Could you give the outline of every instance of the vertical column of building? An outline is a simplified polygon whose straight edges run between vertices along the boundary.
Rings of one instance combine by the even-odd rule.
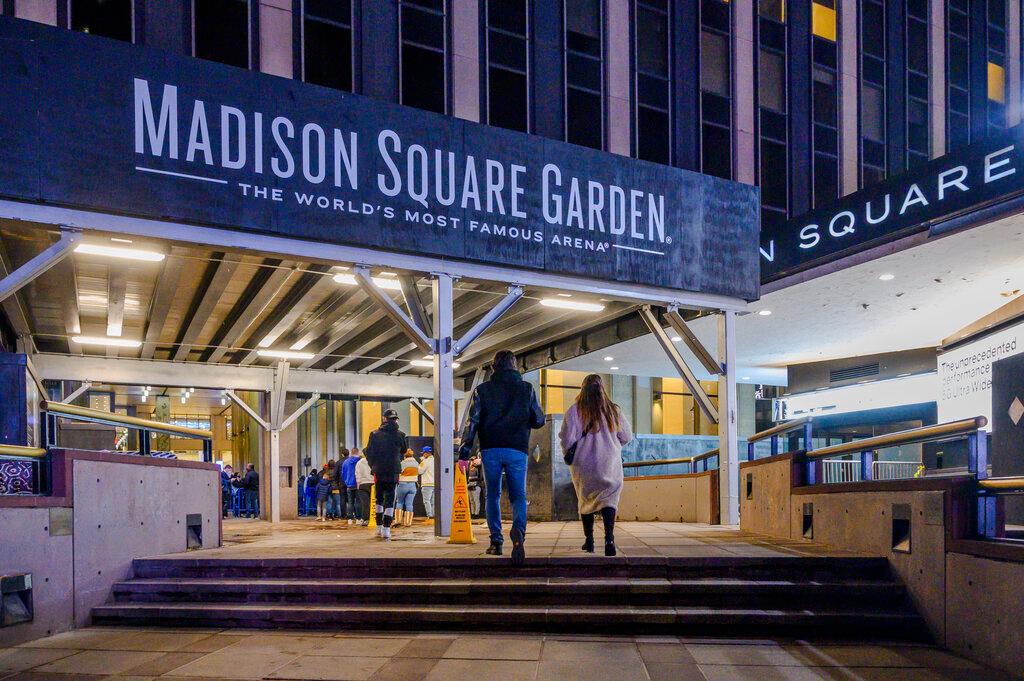
[[[700,15],[698,2],[675,2],[673,6],[673,63],[674,87],[672,92],[673,102],[673,142],[674,146],[673,161],[678,167],[697,171],[701,170],[700,51]]]
[[[563,4],[561,0],[549,0],[531,3],[532,9],[533,47],[531,55],[532,73],[530,81],[531,108],[534,134],[554,139],[564,139],[565,109],[563,46]]]
[[[293,77],[295,72],[294,65],[292,0],[258,0],[258,7],[252,8],[258,12],[258,23],[259,39],[258,44],[259,56],[258,60],[259,68],[262,72],[288,78]]]
[[[386,101],[397,102],[399,98],[399,0],[360,0],[359,36],[361,48],[358,68],[363,94]]]
[[[1007,127],[1013,127],[1021,122],[1022,76],[1022,45],[1021,0],[1007,0],[1006,21],[1007,48],[1006,121]]]
[[[630,4],[631,0],[606,0],[605,23],[606,46],[605,75],[607,83],[606,96],[607,130],[606,148],[610,152],[628,156],[632,153],[632,137],[630,84],[631,42],[630,35],[633,24],[631,20]]]
[[[14,15],[18,18],[29,20],[51,25],[57,25],[57,0],[17,0],[14,9]]]
[[[947,97],[946,76],[946,0],[930,0],[929,9],[930,56],[929,57],[930,89],[929,96],[931,157],[935,158],[946,153],[946,101]]]
[[[757,97],[755,58],[755,34],[756,8],[753,0],[733,0],[732,5],[732,39],[731,43],[733,119],[734,141],[733,177],[737,181],[749,184],[757,184],[755,123],[756,119]]]
[[[452,113],[455,117],[477,122],[481,121],[481,99],[480,8],[480,0],[451,0],[451,45]]]
[[[838,13],[839,70],[839,118],[840,164],[839,189],[842,196],[858,191],[859,186],[860,165],[859,142],[860,137],[858,95],[860,90],[859,81],[858,37],[859,17],[858,0],[841,0]]]
[[[787,4],[787,64],[789,140],[790,216],[798,216],[811,208],[813,155],[811,128],[811,94],[812,90],[811,69],[811,2],[798,2]]]
[[[885,3],[886,11],[886,126],[887,168],[889,175],[901,174],[907,167],[906,152],[907,143],[906,98],[906,9],[905,0],[890,0]]]

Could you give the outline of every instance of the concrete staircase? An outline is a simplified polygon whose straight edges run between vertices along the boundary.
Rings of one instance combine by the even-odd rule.
[[[483,559],[143,559],[134,561],[135,578],[114,584],[113,602],[93,609],[95,624],[260,628],[553,631],[801,638],[809,640],[928,640],[923,620],[909,607],[903,586],[893,579],[885,559],[780,557],[760,558],[633,558],[573,557],[529,559],[523,569],[513,569],[507,560]]]

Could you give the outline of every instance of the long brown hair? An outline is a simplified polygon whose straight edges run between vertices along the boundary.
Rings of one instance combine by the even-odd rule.
[[[601,376],[597,374],[589,374],[584,380],[575,402],[583,427],[589,432],[593,432],[606,426],[612,432],[617,431],[619,424],[618,410],[608,395]]]

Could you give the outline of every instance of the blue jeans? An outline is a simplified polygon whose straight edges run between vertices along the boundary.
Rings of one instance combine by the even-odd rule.
[[[259,517],[258,490],[243,490],[243,509],[242,513],[250,515],[254,517]]]
[[[424,485],[421,489],[424,507],[428,518],[433,519],[434,515],[434,485]]]
[[[401,482],[397,485],[395,507],[398,510],[404,510],[410,512],[414,512],[414,503],[418,485],[414,482]]]
[[[486,483],[487,498],[486,503],[486,513],[491,541],[498,544],[503,544],[500,500],[502,488],[502,473],[505,473],[508,486],[508,495],[513,515],[512,530],[519,530],[525,535],[527,520],[526,480],[528,457],[526,453],[511,448],[495,448],[481,451]]]

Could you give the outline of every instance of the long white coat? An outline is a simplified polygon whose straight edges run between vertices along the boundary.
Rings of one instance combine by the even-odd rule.
[[[632,440],[633,435],[630,424],[616,405],[619,425],[617,432],[610,432],[606,426],[597,432],[590,432],[580,440],[570,469],[578,500],[579,514],[595,513],[606,507],[617,508],[623,484],[623,472],[621,452],[622,447]],[[563,453],[581,437],[584,428],[577,408],[574,404],[566,412],[559,435]]]

